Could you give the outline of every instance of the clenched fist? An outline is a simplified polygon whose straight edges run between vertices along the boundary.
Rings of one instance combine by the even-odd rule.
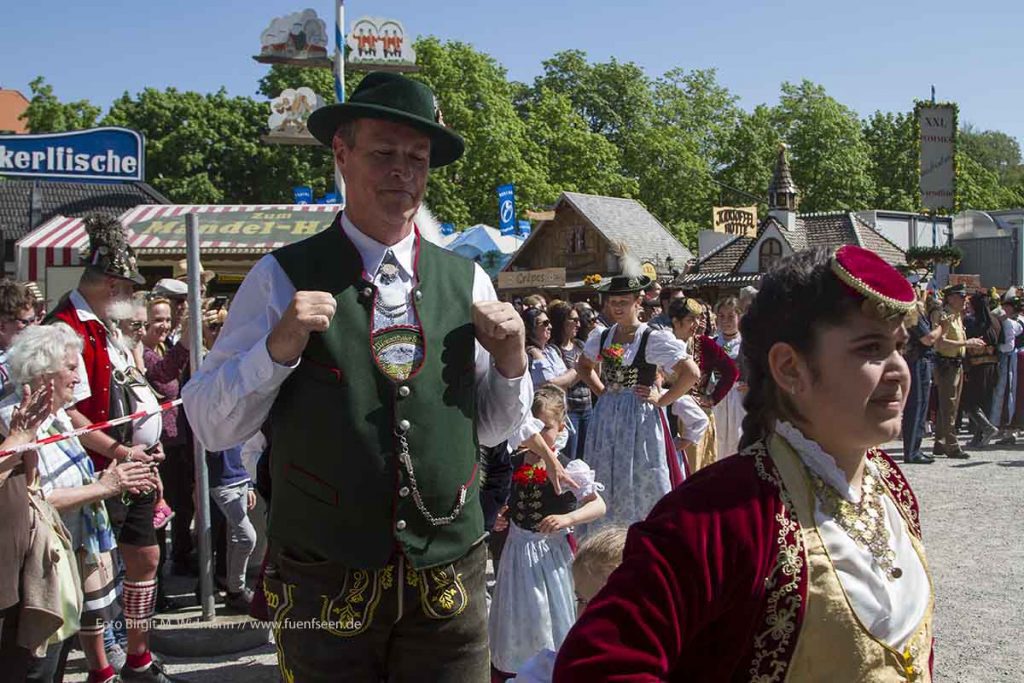
[[[492,301],[474,303],[472,311],[476,337],[480,343],[491,355],[499,372],[506,378],[520,377],[526,372],[527,362],[525,350],[525,329],[522,319],[510,303]]]
[[[271,358],[278,364],[291,365],[300,357],[305,348],[311,333],[326,331],[336,311],[337,303],[331,293],[315,291],[298,291],[294,296],[291,303],[268,337],[267,346]]]

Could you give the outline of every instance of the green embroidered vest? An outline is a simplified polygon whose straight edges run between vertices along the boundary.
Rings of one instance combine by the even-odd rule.
[[[406,380],[395,381],[381,370],[371,344],[371,314],[376,289],[364,273],[359,254],[336,220],[326,231],[273,253],[297,291],[329,291],[339,306],[327,332],[312,334],[298,368],[283,384],[271,412],[271,463],[274,485],[268,533],[273,543],[303,555],[337,561],[350,568],[383,568],[397,549],[417,568],[447,564],[463,556],[484,533],[478,493],[475,376],[475,338],[471,312],[474,263],[418,238],[417,279],[413,300],[425,340],[423,364]],[[403,440],[407,445],[416,485],[401,457]],[[419,505],[440,523],[428,521]],[[444,523],[454,510],[459,510],[453,521]]]

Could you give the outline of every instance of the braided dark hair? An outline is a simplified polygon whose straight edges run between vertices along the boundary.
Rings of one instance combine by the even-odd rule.
[[[819,327],[839,324],[861,306],[861,299],[852,295],[830,268],[831,252],[822,247],[796,253],[783,259],[764,276],[761,288],[740,323],[741,336],[741,362],[749,389],[743,402],[746,413],[742,426],[740,450],[768,436],[776,419],[797,419],[801,417],[790,399],[776,384],[771,374],[768,361],[769,352],[776,343],[787,343],[807,358],[815,351]]]

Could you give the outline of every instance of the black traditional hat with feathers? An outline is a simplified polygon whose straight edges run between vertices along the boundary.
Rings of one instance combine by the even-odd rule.
[[[145,280],[138,272],[134,250],[129,246],[126,231],[120,222],[115,218],[99,215],[91,215],[84,220],[84,226],[89,238],[89,251],[86,261],[87,267],[97,270],[106,275],[131,281],[140,285],[145,284]]]

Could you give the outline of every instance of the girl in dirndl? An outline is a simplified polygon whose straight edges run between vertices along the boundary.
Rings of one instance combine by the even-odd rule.
[[[714,339],[732,361],[738,365],[739,377],[727,394],[713,409],[716,430],[717,458],[723,458],[737,453],[742,431],[742,423],[745,413],[743,402],[746,392],[746,385],[743,381],[743,372],[738,362],[742,338],[739,330],[740,310],[739,300],[735,297],[727,297],[720,300],[716,306],[717,325],[718,331]]]
[[[702,304],[691,298],[676,299],[670,306],[669,314],[676,337],[689,345],[690,351],[699,368],[700,377],[691,392],[695,400],[709,417],[709,425],[700,442],[687,447],[685,453],[690,475],[718,460],[716,437],[716,422],[712,411],[727,395],[732,388],[738,376],[737,366],[714,339],[705,335],[700,327],[706,311]]]
[[[605,503],[597,491],[604,487],[595,482],[593,471],[580,460],[572,460],[566,468],[576,486],[557,495],[541,456],[528,449],[520,449],[512,455],[513,481],[508,506],[501,515],[507,519],[509,531],[502,554],[489,615],[489,632],[492,666],[504,675],[514,674],[528,660],[542,650],[557,650],[576,618],[575,601],[569,533],[573,526],[590,522],[605,514]],[[552,385],[545,385],[536,391],[532,411],[542,438],[551,449],[559,450],[559,435],[567,435],[565,392]]]

